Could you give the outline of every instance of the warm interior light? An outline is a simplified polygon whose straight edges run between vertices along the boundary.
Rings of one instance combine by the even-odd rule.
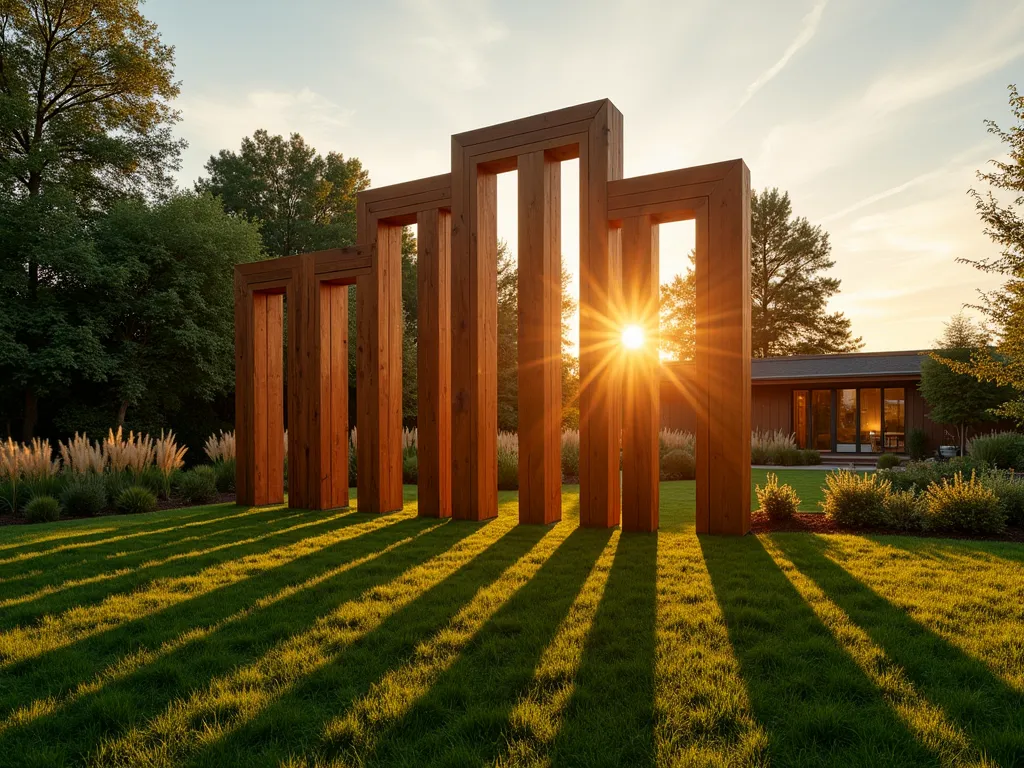
[[[622,333],[622,343],[626,348],[635,350],[640,348],[644,342],[644,332],[641,326],[633,324],[625,327]]]

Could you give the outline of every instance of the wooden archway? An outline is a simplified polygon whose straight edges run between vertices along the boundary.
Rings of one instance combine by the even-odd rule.
[[[239,503],[279,503],[283,500],[282,299],[287,296],[289,332],[289,505],[326,509],[348,504],[347,322],[344,286],[357,285],[357,472],[359,510],[378,513],[401,509],[401,228],[418,224],[419,514],[481,521],[497,515],[496,180],[498,173],[517,170],[519,187],[520,522],[549,523],[561,518],[560,162],[580,160],[580,522],[582,526],[654,531],[658,524],[658,369],[656,353],[623,358],[617,347],[621,326],[626,320],[644,322],[656,336],[658,283],[657,226],[668,221],[696,219],[698,294],[697,341],[697,532],[744,534],[749,529],[750,433],[749,173],[741,160],[627,179],[622,178],[622,116],[610,101],[602,100],[452,136],[452,173],[365,191],[358,200],[358,246],[236,266],[236,431]],[[621,400],[624,376],[629,399]]]

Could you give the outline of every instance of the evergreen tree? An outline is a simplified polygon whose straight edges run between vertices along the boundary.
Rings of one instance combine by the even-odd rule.
[[[840,280],[821,274],[834,266],[828,234],[802,217],[794,217],[788,193],[781,193],[776,189],[752,193],[751,248],[752,348],[755,357],[798,354],[850,352],[863,346],[860,337],[852,337],[849,319],[841,312],[827,313],[827,301],[840,290]]]
[[[1013,396],[1013,389],[978,379],[970,374],[956,371],[949,363],[962,365],[981,355],[992,356],[988,348],[989,334],[960,312],[946,324],[943,335],[936,343],[938,348],[922,360],[919,390],[931,409],[930,418],[935,422],[954,426],[962,454],[966,446],[966,432],[969,425],[995,420],[994,411]]]

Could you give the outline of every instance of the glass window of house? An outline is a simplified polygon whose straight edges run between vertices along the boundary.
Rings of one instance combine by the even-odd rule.
[[[798,446],[802,449],[807,448],[808,436],[808,415],[809,393],[807,390],[794,390],[793,395],[793,431]]]
[[[882,433],[881,390],[876,388],[860,390],[860,435],[859,439],[860,451],[877,453],[882,451]]]
[[[905,388],[885,388],[884,393],[884,447],[885,451],[901,453],[905,451]]]
[[[831,427],[832,419],[832,390],[813,390],[812,395],[811,422],[813,448],[822,451],[830,451],[832,447]]]
[[[857,452],[857,391],[853,389],[842,389],[837,392],[836,445],[836,452]]]

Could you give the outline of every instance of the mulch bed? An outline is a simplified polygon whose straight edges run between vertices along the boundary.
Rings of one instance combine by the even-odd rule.
[[[986,534],[982,535],[957,532],[912,532],[881,527],[863,528],[854,529],[840,526],[824,514],[816,513],[799,512],[787,520],[771,520],[765,515],[759,512],[753,512],[751,516],[751,533],[758,535],[786,532],[799,532],[821,534],[876,534],[910,536],[925,538],[937,538],[988,541],[1006,541],[1024,544],[1024,528],[1008,528],[1003,535]]]
[[[158,499],[155,511],[159,511],[197,506],[175,499]],[[9,513],[0,514],[0,526],[29,524],[23,514],[16,516]],[[236,498],[235,493],[220,493],[207,504],[233,503]],[[80,519],[92,519],[120,513],[110,512],[95,516],[71,516],[62,514],[59,522]]]

